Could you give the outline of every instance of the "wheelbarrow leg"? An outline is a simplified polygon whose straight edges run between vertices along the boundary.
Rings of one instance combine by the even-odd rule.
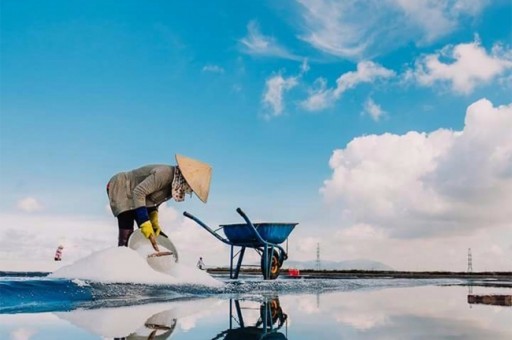
[[[246,247],[241,247],[241,249],[238,254],[238,258],[236,266],[236,268],[233,268],[234,251],[234,247],[235,246],[231,245],[230,267],[230,279],[238,279],[239,274],[243,259],[244,254],[246,249]]]
[[[270,263],[269,263],[271,256],[269,256],[269,248],[272,249],[273,249],[273,247],[269,247],[265,242],[263,249],[264,250],[262,256],[263,254],[263,269],[262,267],[263,272],[264,280],[266,280],[270,278]]]
[[[241,309],[240,304],[238,299],[234,299],[236,300],[234,301],[237,313],[239,323],[242,329],[243,328],[245,327],[242,312],[241,314]]]
[[[240,252],[239,253],[237,264],[236,268],[235,273],[234,279],[238,279],[239,274],[243,258],[246,248],[247,247],[242,247]]]
[[[233,261],[234,251],[234,247],[235,246],[231,245],[231,249],[230,264],[230,279],[231,279],[235,278],[233,276]]]

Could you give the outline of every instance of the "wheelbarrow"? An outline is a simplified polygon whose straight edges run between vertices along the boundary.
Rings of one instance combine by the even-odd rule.
[[[261,257],[261,271],[265,280],[271,279],[276,279],[279,275],[280,269],[283,263],[288,257],[287,252],[280,246],[288,237],[298,223],[252,223],[244,212],[239,207],[236,210],[246,222],[244,223],[219,225],[218,229],[214,230],[196,217],[187,212],[182,213],[187,217],[193,220],[215,237],[222,242],[231,246],[230,265],[230,279],[237,279],[239,274],[246,248],[253,248]],[[222,229],[226,238],[217,232]],[[235,247],[241,248],[235,254]],[[238,257],[236,264],[233,261]]]

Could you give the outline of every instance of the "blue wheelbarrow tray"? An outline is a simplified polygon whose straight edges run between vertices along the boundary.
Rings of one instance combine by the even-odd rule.
[[[239,246],[256,247],[264,245],[258,239],[251,228],[247,223],[242,223],[238,224],[232,224],[220,225],[222,228],[227,239],[234,245]],[[285,241],[298,223],[252,223],[262,239],[267,242],[273,244],[280,244]]]

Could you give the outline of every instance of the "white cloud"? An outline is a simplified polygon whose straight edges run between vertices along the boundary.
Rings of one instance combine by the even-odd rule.
[[[325,181],[321,191],[327,201],[344,209],[349,217],[358,222],[378,226],[395,237],[418,237],[438,235],[463,235],[478,229],[497,227],[510,223],[512,212],[510,205],[512,198],[512,113],[512,105],[495,107],[487,100],[481,99],[468,107],[463,131],[457,132],[440,129],[430,133],[409,132],[403,135],[386,134],[365,136],[353,139],[344,149],[335,150],[329,162],[333,172],[331,178]]]
[[[394,76],[395,72],[384,67],[376,63],[369,61],[362,61],[357,64],[357,71],[350,71],[341,75],[336,82],[336,87],[327,89],[326,82],[322,77],[317,79],[313,87],[309,92],[309,97],[301,103],[302,107],[310,111],[316,111],[321,110],[333,105],[341,96],[346,91],[353,88],[362,83],[372,83],[379,79],[386,79]]]
[[[52,215],[38,215],[16,214],[2,214],[0,217],[3,223],[0,233],[0,258],[16,260],[52,260],[56,249],[59,244],[64,245],[63,260],[75,260],[91,253],[117,244],[117,224],[114,218],[108,219],[94,219],[81,216]]]
[[[22,327],[24,328],[19,328],[13,331],[12,331],[10,339],[15,340],[27,340],[33,338],[31,337],[37,333],[34,329],[26,328]]]
[[[359,240],[367,241],[372,240],[382,240],[385,236],[382,230],[374,228],[373,226],[366,224],[357,224],[347,228],[340,231],[336,232],[335,237],[344,238],[342,239]]]
[[[405,18],[414,18],[417,24],[423,31],[423,39],[426,41],[432,41],[441,36],[443,36],[455,28],[457,23],[455,19],[456,14],[451,16],[450,9],[455,9],[453,6],[454,4],[447,1],[439,1],[419,0],[415,1],[399,0],[392,1],[398,6],[405,15]]]
[[[388,318],[386,317],[385,313],[381,312],[381,313],[374,312],[370,314],[366,313],[357,313],[357,314],[352,311],[348,312],[340,311],[335,316],[335,320],[340,323],[348,325],[358,330],[364,331],[384,325],[389,322]]]
[[[322,312],[315,320],[315,315],[304,315],[303,319],[312,323],[321,322],[326,315],[340,323],[337,338],[393,339],[400,338],[397,334],[407,334],[406,338],[442,338],[449,334],[465,334],[461,337],[488,338],[508,338],[512,333],[508,324],[509,315],[503,312],[507,309],[497,307],[492,315],[487,314],[485,318],[475,317],[475,307],[457,308],[457,313],[454,313],[454,306],[460,307],[466,302],[465,287],[439,287],[434,284],[430,284],[422,287],[406,287],[379,289],[364,289],[345,292],[323,292],[316,299],[314,295],[305,295],[299,301],[306,300]],[[297,307],[299,302],[294,295],[279,296],[284,311],[294,310],[303,311]],[[295,322],[299,321],[300,314],[296,314]],[[489,313],[491,309],[486,309],[481,313]],[[354,336],[354,334],[365,334],[362,336]]]
[[[357,64],[357,70],[348,72],[340,76],[337,80],[337,86],[334,92],[334,96],[338,97],[344,92],[349,89],[353,88],[361,83],[370,83],[380,78],[387,78],[395,76],[395,72],[391,70],[385,68],[380,65],[370,61],[362,61]]]
[[[473,16],[478,15],[490,2],[490,0],[455,0],[454,2],[452,11],[454,15],[462,15],[467,14]]]
[[[327,81],[323,78],[317,78],[314,83],[311,89],[308,90],[309,94],[308,98],[301,102],[301,106],[305,109],[309,111],[319,111],[324,109],[332,105],[335,101],[333,94],[332,95],[333,90],[327,88]]]
[[[414,70],[410,70],[406,75],[407,78],[412,78],[417,80],[419,84],[426,86],[431,86],[437,83],[449,83],[455,92],[466,94],[470,93],[479,85],[487,83],[491,81],[498,76],[503,75],[507,70],[512,68],[512,63],[511,50],[505,50],[501,45],[495,45],[489,54],[477,41],[461,44],[453,46],[447,46],[437,53],[427,55],[418,60]],[[444,60],[449,58],[450,62],[444,62]]]
[[[303,32],[301,38],[316,48],[326,53],[346,58],[357,59],[372,57],[378,54],[409,42],[430,43],[456,30],[464,19],[477,16],[489,1],[482,0],[467,1],[457,0],[440,1],[434,0],[419,0],[415,1],[401,0],[343,1],[327,0],[297,0],[303,21],[299,24]]]
[[[17,208],[25,212],[31,213],[36,212],[43,210],[43,206],[36,198],[32,197],[27,197],[22,199],[17,202]]]
[[[366,39],[362,39],[368,32],[364,31],[361,25],[354,22],[350,22],[351,14],[354,10],[354,5],[344,2],[302,0],[297,0],[302,6],[303,12],[302,14],[307,31],[300,37],[316,48],[324,52],[338,56],[349,57],[361,56],[367,47]],[[373,16],[367,16],[372,21]]]
[[[307,253],[312,254],[316,252],[317,246],[320,241],[320,238],[316,237],[302,237],[298,243],[297,241],[297,249],[300,253],[304,253],[307,254]]]
[[[318,302],[315,296],[309,295],[304,294],[301,298],[302,299],[297,299],[293,305],[296,310],[300,311],[305,314],[310,316],[315,314],[319,315],[321,311],[318,305]]]
[[[361,223],[345,226],[345,220],[332,218],[330,221],[318,222],[312,224],[301,221],[290,237],[289,248],[289,260],[300,261],[314,261],[316,257],[317,244],[320,243],[320,255],[321,261],[353,261],[372,260],[381,262],[397,270],[443,270],[464,271],[467,267],[467,249],[472,248],[474,271],[507,271],[512,265],[512,250],[510,246],[512,237],[512,228],[508,225],[478,229],[472,233],[456,235],[449,235],[441,234],[428,237],[407,238],[397,238],[392,229],[376,224]],[[337,205],[332,208],[339,210],[341,206]]]
[[[37,260],[52,260],[56,249],[59,244],[64,244],[63,261],[74,261],[95,252],[117,245],[118,230],[116,219],[112,216],[101,218],[91,218],[82,216],[66,215],[42,215],[12,214],[1,214],[2,228],[0,228],[0,259],[16,261]],[[195,266],[198,258],[202,255],[207,265],[225,264],[229,256],[227,247],[189,220],[184,218],[176,209],[166,205],[161,205],[159,209],[159,219],[163,229],[177,247],[181,262]]]
[[[368,98],[366,102],[364,104],[364,114],[368,114],[374,121],[379,121],[381,117],[385,114],[385,112],[380,106],[374,102],[372,98]]]
[[[202,69],[203,72],[220,73],[224,73],[225,69],[217,65],[209,64],[207,65],[205,65]]]
[[[244,48],[244,52],[248,54],[269,57],[276,57],[294,60],[299,60],[300,58],[289,51],[278,43],[275,38],[263,35],[260,31],[259,24],[255,21],[250,21],[247,26],[248,32],[247,36],[241,39],[240,42]]]
[[[268,78],[266,82],[265,90],[262,101],[264,105],[270,108],[270,117],[280,116],[283,112],[284,108],[283,99],[283,94],[291,89],[297,85],[298,81],[296,77],[291,77],[285,78],[279,74]]]
[[[305,58],[302,63],[301,66],[301,71],[300,73],[301,75],[307,73],[310,69],[309,62],[308,64],[308,59]]]

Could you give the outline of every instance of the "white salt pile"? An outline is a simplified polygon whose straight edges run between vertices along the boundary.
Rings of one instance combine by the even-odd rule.
[[[151,253],[151,249],[140,248],[136,251],[126,247],[113,247],[96,252],[73,263],[63,267],[50,274],[49,277],[54,278],[77,279],[90,280],[105,283],[125,283],[148,284],[192,284],[218,287],[224,284],[220,281],[215,279],[205,272],[194,267],[188,267],[179,263],[174,263],[170,266],[165,266],[165,270],[163,273],[154,270],[148,263],[147,253]],[[165,256],[161,258],[151,258],[150,261],[161,261],[170,256]]]

